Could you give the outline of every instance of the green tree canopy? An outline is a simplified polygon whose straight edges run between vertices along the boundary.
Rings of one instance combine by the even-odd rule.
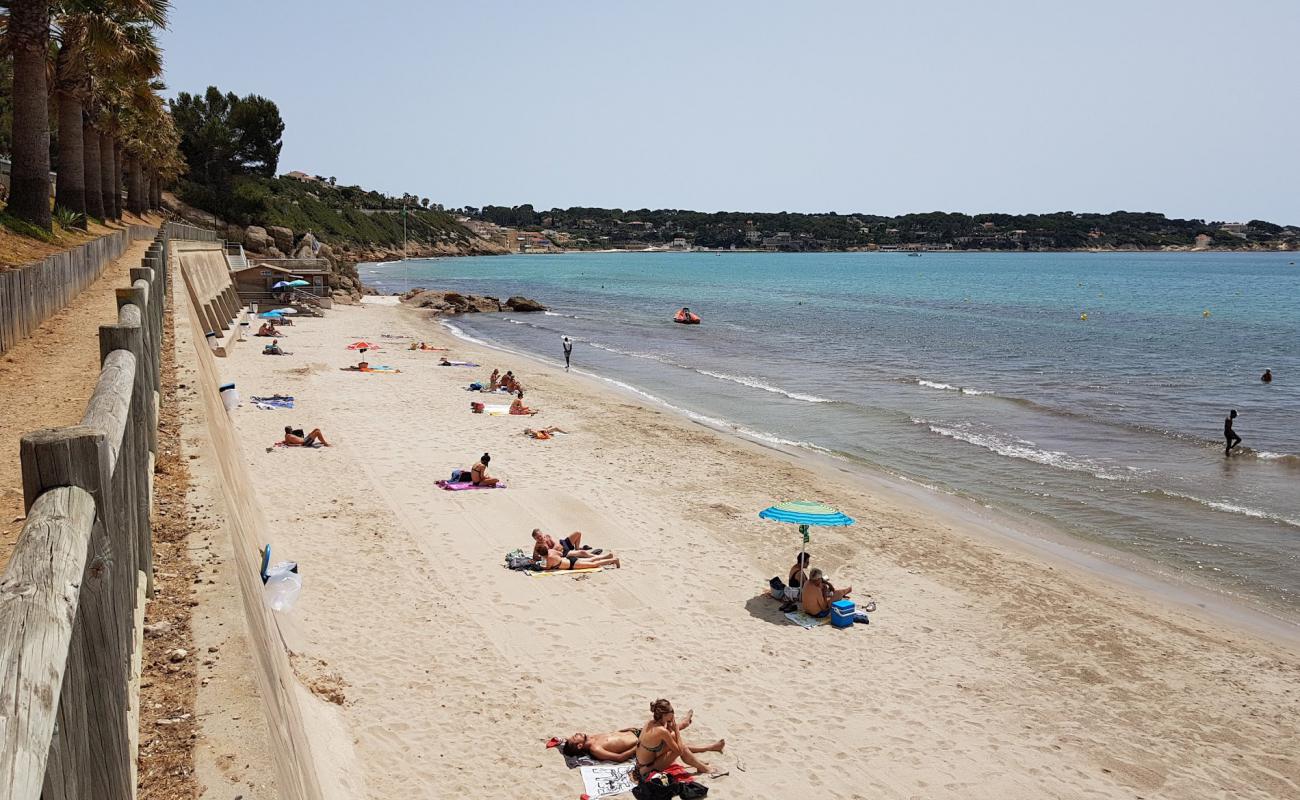
[[[251,94],[242,98],[232,93],[223,93],[211,85],[202,96],[182,92],[169,105],[180,136],[180,150],[189,166],[191,179],[210,187],[226,187],[234,176],[244,174],[273,176],[278,164],[284,125],[276,104],[267,98]]]

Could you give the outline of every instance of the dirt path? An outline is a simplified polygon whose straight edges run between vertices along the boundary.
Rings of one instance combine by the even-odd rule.
[[[19,444],[22,434],[38,429],[79,423],[99,374],[98,327],[116,322],[117,314],[113,290],[129,284],[129,268],[138,266],[151,241],[141,240],[132,243],[122,257],[106,268],[102,276],[66,308],[47,321],[35,333],[0,357],[0,568],[7,563],[23,524],[23,504]]]

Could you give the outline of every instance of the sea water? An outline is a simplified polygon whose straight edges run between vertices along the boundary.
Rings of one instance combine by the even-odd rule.
[[[1209,579],[1225,590],[1262,600],[1292,616],[1300,610],[1300,276],[1296,254],[1072,253],[1031,254],[930,253],[914,258],[900,253],[607,253],[418,260],[361,267],[362,281],[388,292],[418,286],[497,296],[524,295],[548,305],[548,313],[465,314],[451,323],[463,334],[560,361],[562,334],[575,339],[574,366],[641,391],[708,421],[769,441],[808,448],[1043,522],[1069,535],[1143,556],[1171,570]],[[1222,430],[1229,408],[1240,412],[1234,427],[1248,449],[1225,458]],[[687,305],[704,319],[699,327],[673,324],[672,313]],[[1271,385],[1259,381],[1266,367],[1275,373]]]

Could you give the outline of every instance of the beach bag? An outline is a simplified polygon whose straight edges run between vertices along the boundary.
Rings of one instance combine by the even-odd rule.
[[[479,414],[483,413],[485,407],[483,403],[479,402],[472,401],[470,404],[472,413],[476,413]]]
[[[531,556],[527,555],[519,548],[508,553],[505,558],[506,563],[509,569],[514,570],[535,570],[537,567]]]
[[[640,783],[632,789],[632,793],[636,800],[668,800],[672,798],[680,797],[681,789],[683,785],[673,782],[671,776],[663,773],[653,773],[652,775],[642,779]]]
[[[779,600],[785,599],[786,595],[786,587],[783,581],[778,577],[774,577],[769,581],[770,589],[770,593],[773,598]]]
[[[679,797],[690,800],[706,797],[708,793],[708,787],[698,782],[687,782],[677,784],[680,788]]]
[[[482,391],[484,387],[481,383],[476,382],[469,385],[468,390],[473,391]]]

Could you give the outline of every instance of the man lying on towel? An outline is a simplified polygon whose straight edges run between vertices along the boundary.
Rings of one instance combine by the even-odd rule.
[[[612,553],[604,554],[602,550],[593,550],[588,546],[584,547],[581,543],[582,535],[578,530],[557,542],[554,538],[538,529],[533,529],[532,536],[535,542],[533,558],[547,570],[565,570],[593,568],[607,566],[621,567],[620,560]]]

